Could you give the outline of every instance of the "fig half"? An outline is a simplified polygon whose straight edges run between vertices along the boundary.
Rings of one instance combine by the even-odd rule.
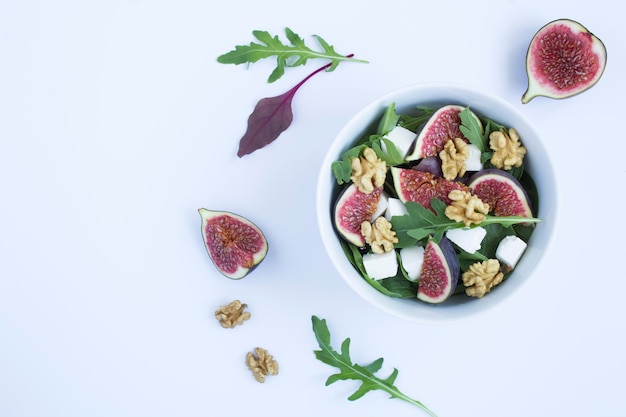
[[[548,23],[535,34],[531,41],[527,52],[526,63],[526,70],[528,78],[528,87],[521,100],[524,105],[535,97],[540,96],[556,99],[562,99],[583,92],[596,84],[602,75],[606,66],[607,54],[605,46],[603,42],[578,22],[568,19],[559,19]]]
[[[432,156],[436,156],[443,149],[446,142],[451,139],[461,138],[467,142],[469,142],[462,133],[460,129],[461,123],[460,113],[464,110],[463,106],[450,104],[440,108],[432,114],[419,130],[410,154],[406,156],[406,161],[413,161]],[[479,118],[472,112],[470,112],[478,124],[482,129],[482,124]]]
[[[212,261],[220,272],[227,277],[233,279],[240,279],[244,277],[264,260],[268,250],[267,240],[260,229],[254,223],[238,214],[222,211],[213,211],[202,208],[198,210],[201,217],[202,236],[208,253]]]
[[[460,274],[460,265],[453,246],[447,238],[443,237],[438,244],[433,241],[429,241],[425,248],[418,286],[417,298],[426,302],[436,304],[445,301],[454,291],[457,285]]]
[[[507,172],[499,169],[485,169],[473,175],[468,181],[468,186],[473,194],[489,205],[491,213],[496,216],[512,216],[533,217],[533,211],[528,194],[516,178]]]
[[[333,218],[333,222],[337,231],[342,238],[358,247],[365,247],[365,239],[361,233],[361,224],[365,221],[372,221],[375,213],[377,212],[383,191],[382,187],[375,188],[373,192],[368,194],[361,192],[355,184],[351,183],[339,195],[335,203]]]
[[[404,203],[408,201],[416,202],[431,210],[431,198],[437,198],[448,204],[452,201],[447,196],[453,190],[470,190],[462,182],[450,181],[442,177],[436,178],[431,172],[408,168],[391,167],[391,171],[395,190],[400,200]]]

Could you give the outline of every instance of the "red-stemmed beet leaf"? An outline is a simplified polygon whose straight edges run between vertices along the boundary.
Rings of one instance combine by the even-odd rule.
[[[318,73],[328,69],[334,64],[330,63],[319,68],[311,73],[291,89],[279,96],[264,98],[257,103],[253,111],[249,116],[247,130],[240,140],[237,156],[241,157],[262,148],[277,139],[281,133],[285,131],[291,124],[293,120],[292,100],[298,90],[311,78]],[[346,56],[349,58],[353,56],[352,54]]]

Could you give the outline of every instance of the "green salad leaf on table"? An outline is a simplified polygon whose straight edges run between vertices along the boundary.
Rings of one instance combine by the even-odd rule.
[[[361,382],[360,387],[347,399],[353,401],[362,397],[370,391],[381,390],[388,393],[391,398],[396,398],[416,406],[420,408],[431,416],[436,417],[436,414],[422,403],[401,392],[394,384],[399,372],[396,367],[389,376],[383,379],[375,375],[382,367],[384,359],[380,358],[366,365],[361,365],[353,362],[350,355],[350,338],[346,338],[341,344],[340,351],[336,351],[331,344],[331,336],[325,319],[321,319],[316,316],[312,316],[312,327],[320,349],[314,351],[315,357],[320,361],[328,365],[338,368],[339,372],[331,375],[326,381],[326,386],[342,380],[355,380]]]

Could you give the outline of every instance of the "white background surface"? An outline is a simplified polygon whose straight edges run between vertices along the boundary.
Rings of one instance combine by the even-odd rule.
[[[623,28],[608,1],[353,2],[318,1],[300,5],[287,1],[237,2],[115,0],[107,1],[0,1],[0,417],[113,416],[425,416],[412,406],[375,391],[352,403],[346,399],[358,386],[349,380],[324,387],[324,381],[335,369],[315,360],[311,315],[327,319],[335,346],[350,336],[354,361],[365,363],[384,356],[383,377],[395,366],[399,368],[398,387],[442,416],[618,416],[626,414],[623,398],[625,331],[622,185],[626,178],[623,130],[624,57]],[[368,305],[341,280],[325,256],[315,219],[315,184],[327,145],[352,115],[376,97],[407,84],[427,81],[456,81],[499,96],[517,105],[544,137],[558,175],[562,210],[552,251],[534,278],[514,297],[490,313],[456,324],[432,327],[401,321]],[[250,113],[258,99],[284,93],[319,64],[291,70],[273,85],[265,83],[274,62],[260,62],[248,67],[217,64],[215,57],[252,40],[252,29],[263,29],[282,36],[287,25],[314,47],[313,34],[321,35],[340,52],[369,60],[369,65],[348,63],[313,78],[295,95],[293,125],[270,146],[240,159],[235,154]],[[538,98],[526,105],[519,103],[526,86],[524,59],[529,40],[542,25],[561,16],[578,20],[603,40],[608,48],[608,66],[599,84],[583,94],[561,101]],[[230,281],[218,273],[207,256],[200,235],[199,207],[237,212],[258,223],[271,244],[268,258],[243,281]],[[280,374],[259,385],[244,366],[245,353],[257,346],[266,347],[280,363]],[[212,316],[216,308],[236,298],[248,303],[253,319],[235,330],[223,330]]]

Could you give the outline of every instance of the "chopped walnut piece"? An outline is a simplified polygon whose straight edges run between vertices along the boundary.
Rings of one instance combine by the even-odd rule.
[[[500,264],[498,260],[494,259],[489,259],[482,262],[477,262],[471,265],[467,271],[463,273],[462,278],[463,282],[466,287],[466,295],[481,298],[487,293],[496,285],[502,282],[504,276],[500,269]]]
[[[380,159],[372,148],[366,147],[362,152],[360,157],[351,159],[352,174],[350,178],[362,193],[370,194],[375,188],[380,187],[384,184],[387,170],[386,162]]]
[[[393,250],[394,244],[398,242],[398,238],[396,236],[396,232],[391,229],[392,225],[386,218],[381,216],[376,219],[373,223],[366,221],[361,224],[361,233],[365,238],[366,242],[370,245],[372,252],[380,254]]]
[[[469,149],[467,143],[463,140],[459,138],[447,140],[442,151],[440,151],[439,156],[442,162],[442,169],[444,178],[448,180],[453,180],[459,176],[465,175],[466,167],[465,161],[469,158]]]
[[[247,307],[247,304],[242,304],[239,300],[235,300],[226,305],[221,306],[215,313],[215,317],[219,322],[222,327],[227,328],[233,328],[237,325],[240,325],[251,317],[251,313],[244,311]]]
[[[268,351],[259,347],[255,347],[254,352],[248,352],[246,356],[246,365],[252,372],[255,379],[260,383],[264,383],[267,375],[278,375],[278,364],[268,352]]]
[[[447,197],[452,201],[450,205],[446,206],[445,213],[449,219],[464,223],[468,227],[472,224],[479,224],[485,219],[485,215],[489,212],[489,205],[476,196],[467,191],[457,190],[451,190]]]
[[[526,153],[526,148],[520,144],[518,132],[514,128],[510,128],[508,133],[503,129],[490,133],[490,148],[495,151],[490,162],[496,167],[501,169],[508,170],[512,168],[521,166],[524,156]]]

